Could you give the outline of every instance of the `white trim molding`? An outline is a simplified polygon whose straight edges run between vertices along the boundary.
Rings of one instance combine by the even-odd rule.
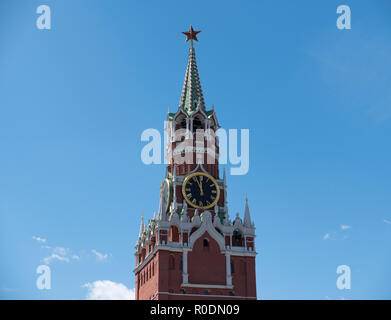
[[[236,299],[255,300],[257,300],[257,297],[245,296],[238,296],[232,295],[234,296],[224,295],[214,295],[196,294],[189,294],[183,293],[185,294],[178,293],[160,292],[156,292],[154,296],[164,294],[176,296],[185,296],[204,297],[210,297],[227,298],[231,300]]]
[[[186,283],[182,283],[181,286],[182,287],[200,288],[220,289],[233,289],[233,285],[222,285],[204,284],[196,284]]]

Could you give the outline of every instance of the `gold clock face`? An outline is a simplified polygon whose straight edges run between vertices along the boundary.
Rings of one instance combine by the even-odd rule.
[[[200,209],[208,209],[216,205],[219,199],[220,194],[220,190],[218,185],[215,179],[211,176],[205,173],[200,172],[196,172],[191,174],[185,178],[182,188],[182,192],[185,200],[191,206]]]

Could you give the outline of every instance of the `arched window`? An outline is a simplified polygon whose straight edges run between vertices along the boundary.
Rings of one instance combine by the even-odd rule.
[[[232,245],[235,246],[243,246],[243,240],[241,232],[237,229],[235,229],[233,233],[232,240]]]
[[[203,241],[203,246],[204,250],[209,250],[209,240],[206,238],[204,238]]]
[[[195,133],[197,129],[203,129],[202,122],[202,121],[199,117],[195,117],[193,121],[193,130]]]
[[[179,124],[179,128],[186,129],[186,118],[184,117],[182,117],[178,119],[177,122]]]

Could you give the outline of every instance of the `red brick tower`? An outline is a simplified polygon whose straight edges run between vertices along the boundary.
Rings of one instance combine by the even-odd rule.
[[[179,107],[176,113],[169,113],[166,129],[168,140],[166,149],[168,164],[165,178],[162,182],[158,215],[149,220],[147,224],[141,223],[139,236],[136,246],[136,266],[134,270],[136,281],[136,300],[153,299],[256,299],[255,258],[256,254],[254,246],[255,228],[251,220],[247,198],[246,201],[243,221],[238,213],[232,222],[228,216],[226,174],[224,170],[223,179],[219,178],[219,156],[218,138],[214,135],[219,127],[214,109],[207,111],[205,104],[197,67],[193,40],[198,41],[196,36],[199,32],[190,27],[189,32],[184,32],[191,43],[186,73]]]

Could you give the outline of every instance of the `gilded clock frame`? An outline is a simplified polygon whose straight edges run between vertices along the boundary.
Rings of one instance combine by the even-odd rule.
[[[220,188],[216,180],[210,175],[206,173],[202,172],[194,172],[187,176],[184,180],[182,186],[182,194],[185,200],[190,206],[195,208],[204,210],[209,209],[215,206],[219,200],[220,196]],[[217,192],[216,198],[213,202],[213,203],[207,206],[199,206],[194,204],[190,201],[186,195],[185,188],[187,183],[192,177],[196,176],[200,176],[200,175],[204,176],[208,178],[215,184]]]

